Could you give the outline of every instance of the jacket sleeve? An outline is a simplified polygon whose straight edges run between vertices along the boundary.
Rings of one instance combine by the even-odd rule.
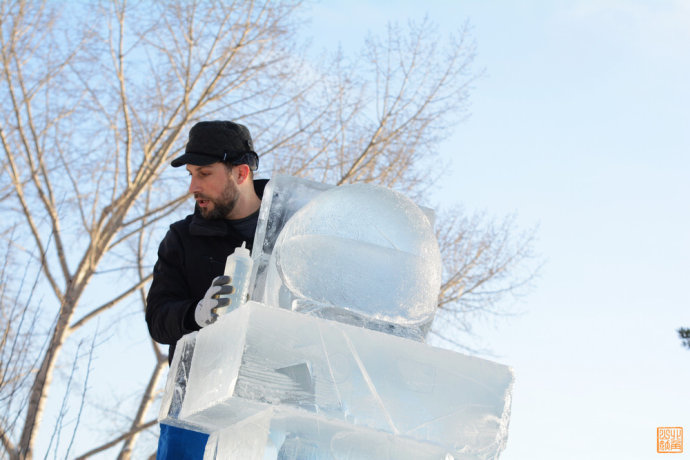
[[[150,335],[155,341],[165,344],[175,344],[183,335],[200,329],[194,320],[194,309],[199,300],[192,298],[191,290],[184,272],[185,268],[184,251],[180,238],[171,228],[161,243],[158,252],[158,258],[153,271],[153,280],[147,296],[146,311],[145,315]]]

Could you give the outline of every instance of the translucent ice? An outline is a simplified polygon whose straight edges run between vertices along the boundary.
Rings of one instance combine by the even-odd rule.
[[[265,298],[267,304],[422,340],[434,317],[441,280],[441,259],[435,235],[429,221],[420,208],[404,195],[383,187],[366,184],[351,184],[330,189],[320,194],[293,215],[283,227],[273,249],[266,275]]]
[[[247,419],[212,434],[206,448],[205,460],[254,460],[362,460],[366,459],[389,460],[445,460],[477,458],[473,456],[459,456],[455,457],[437,445],[412,440],[365,428],[358,427],[289,409],[269,408]]]
[[[323,192],[335,186],[301,178],[276,174],[266,186],[262,200],[252,253],[254,268],[252,277],[250,299],[265,303],[264,293],[265,285],[266,269],[276,241],[282,228],[295,213]],[[435,215],[434,210],[424,207],[420,207],[429,221],[433,223]]]
[[[198,332],[184,401],[179,416],[180,420],[212,432],[236,424],[269,408],[292,409],[308,420],[315,417],[435,445],[456,456],[462,453],[470,458],[493,458],[503,447],[507,436],[512,372],[506,366],[425,345],[421,343],[349,325],[250,302]]]
[[[186,335],[178,341],[173,359],[171,363],[159,414],[158,420],[162,423],[198,431],[201,429],[196,425],[179,419],[179,414],[186,395],[187,384],[196,342],[197,331]]]
[[[275,175],[266,186],[262,200],[252,251],[252,256],[254,263],[250,299],[257,301],[264,302],[264,294],[266,269],[276,241],[280,232],[285,224],[293,214],[322,192],[334,186],[317,182],[285,175]]]

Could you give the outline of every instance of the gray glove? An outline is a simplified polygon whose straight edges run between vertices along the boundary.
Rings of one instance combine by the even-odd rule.
[[[230,301],[228,298],[219,298],[220,295],[225,295],[233,293],[235,289],[230,283],[232,278],[228,276],[217,276],[212,282],[203,299],[199,301],[195,309],[195,321],[201,327],[207,326],[215,321],[218,317],[218,313],[217,309],[228,305]]]

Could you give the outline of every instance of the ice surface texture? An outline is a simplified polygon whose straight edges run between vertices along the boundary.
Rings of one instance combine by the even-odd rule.
[[[263,195],[252,252],[252,257],[254,261],[250,299],[265,303],[264,294],[266,269],[276,241],[281,230],[292,215],[322,192],[334,186],[285,175],[276,175],[267,184]]]
[[[434,232],[428,219],[420,208],[404,195],[383,187],[367,184],[351,184],[330,189],[320,194],[293,215],[284,226],[274,246],[267,270],[264,303],[398,335],[423,340],[434,317],[441,280],[441,257]]]
[[[188,380],[198,332],[193,332],[184,336],[178,341],[175,353],[169,371],[159,413],[159,421],[166,424],[197,431],[201,428],[196,425],[180,419],[179,414],[186,395],[187,382]]]
[[[281,231],[293,215],[324,192],[333,189],[334,186],[299,178],[276,174],[267,185],[262,200],[252,253],[254,264],[250,286],[250,299],[267,304],[266,293],[266,280],[270,260],[277,240]],[[361,315],[355,311],[326,306],[321,302],[311,302],[306,299],[299,299],[294,306],[302,311],[358,325],[423,341],[431,323],[421,322],[413,325],[409,322],[400,328],[393,323]],[[435,217],[434,210],[424,207],[420,207],[429,222],[433,224]],[[289,297],[284,303],[292,308],[291,301],[296,298],[283,286],[278,290]],[[359,209],[355,209],[355,220],[359,218]]]
[[[427,346],[421,343],[349,325],[250,302],[198,332],[184,398],[178,417],[180,422],[201,427],[209,433],[237,424],[269,408],[297,411],[301,418],[353,425],[352,430],[372,430],[406,440],[431,444],[459,458],[495,458],[505,445],[509,415],[512,372],[508,367],[477,358]],[[171,367],[171,374],[180,374]]]
[[[210,436],[206,449],[205,460],[360,460],[368,459],[385,460],[447,460],[476,458],[472,456],[453,456],[437,445],[406,439],[375,430],[355,426],[330,420],[314,415],[305,415],[296,410],[276,408],[271,407],[236,424],[215,432]]]

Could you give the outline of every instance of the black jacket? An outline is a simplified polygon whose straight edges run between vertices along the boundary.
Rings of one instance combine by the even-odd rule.
[[[169,345],[169,363],[172,359],[176,343],[183,335],[200,329],[194,318],[194,311],[197,304],[204,296],[214,278],[223,274],[226,257],[246,240],[226,220],[206,220],[196,210],[195,213],[171,225],[158,250],[158,260],[154,266],[152,283],[148,293],[145,316],[151,337],[157,342]],[[267,180],[255,180],[254,186],[258,196],[262,197]],[[251,249],[253,241],[247,241],[247,247]]]

